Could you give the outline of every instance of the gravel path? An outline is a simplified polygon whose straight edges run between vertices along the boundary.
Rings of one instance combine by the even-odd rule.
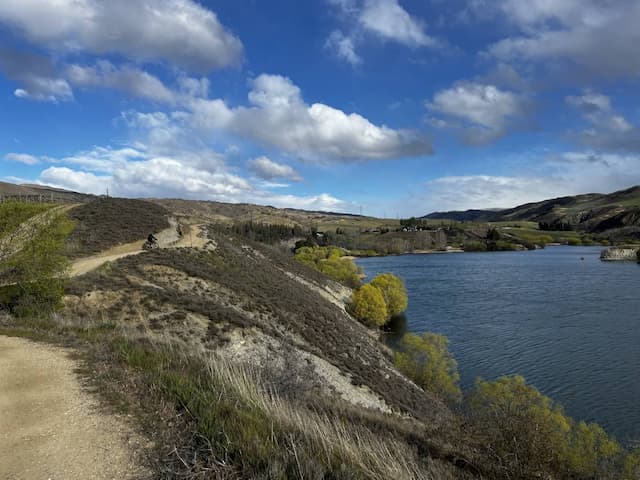
[[[148,472],[135,461],[134,452],[140,453],[148,446],[146,441],[134,433],[120,417],[104,413],[95,398],[83,388],[75,371],[78,365],[70,356],[71,350],[32,342],[24,339],[0,336],[0,480],[101,480],[105,479],[129,480],[150,478]]]
[[[107,262],[111,262],[124,257],[142,253],[141,247],[144,242],[144,239],[138,241],[118,246],[93,256],[79,259],[72,263],[70,277],[82,275],[96,269]],[[191,247],[200,248],[205,246],[209,241],[206,237],[206,230],[203,225],[184,226],[185,233],[181,238],[177,234],[174,226],[161,232],[156,235],[160,248],[178,248]]]

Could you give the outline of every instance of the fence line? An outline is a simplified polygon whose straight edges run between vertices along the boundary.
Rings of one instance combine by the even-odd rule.
[[[5,195],[0,194],[0,204],[9,201],[14,201],[30,203],[53,203],[59,201],[64,201],[64,200],[56,198],[53,193],[49,194],[27,194]]]

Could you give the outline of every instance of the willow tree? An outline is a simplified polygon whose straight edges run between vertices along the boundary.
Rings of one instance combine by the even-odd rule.
[[[384,273],[375,277],[369,284],[380,290],[386,303],[388,316],[391,317],[397,316],[406,311],[408,304],[408,298],[404,282],[398,277],[390,273]]]

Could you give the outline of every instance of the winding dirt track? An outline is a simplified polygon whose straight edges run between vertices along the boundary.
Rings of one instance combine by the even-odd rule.
[[[78,276],[89,272],[108,262],[114,261],[121,258],[142,253],[141,247],[144,242],[144,239],[127,244],[123,244],[90,257],[82,258],[72,263],[70,276]],[[178,237],[174,226],[161,232],[156,235],[160,248],[165,248],[204,247],[208,241],[203,225],[184,226],[184,232],[182,237]]]
[[[44,345],[19,338],[0,336],[0,480],[133,480],[151,478],[150,473],[141,467],[135,456],[147,447],[144,440],[139,437],[119,418],[100,411],[97,400],[83,387],[76,372],[78,365],[71,357],[72,350]],[[80,259],[72,263],[71,276],[78,276],[93,270],[108,262],[127,256],[140,254],[143,240],[113,248],[94,256]],[[174,226],[156,234],[161,248],[204,247],[209,241],[202,225],[185,226],[183,237],[178,237]]]
[[[97,401],[82,387],[75,371],[78,365],[70,356],[71,350],[41,344],[18,338],[0,336],[0,480],[108,480],[115,479],[129,480],[150,478],[149,474],[135,459],[134,452],[138,453],[145,448],[144,441],[134,434],[121,418],[100,411]]]

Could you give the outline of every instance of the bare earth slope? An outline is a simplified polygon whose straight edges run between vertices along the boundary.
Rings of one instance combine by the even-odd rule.
[[[42,345],[24,339],[0,336],[0,480],[61,479],[69,480],[100,479],[144,479],[150,476],[134,458],[132,452],[139,452],[143,442],[120,418],[100,412],[97,401],[82,388],[75,372],[77,365],[67,349]]]

